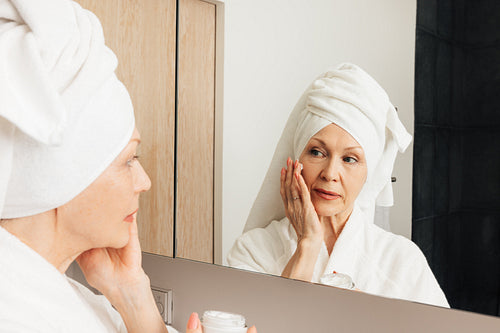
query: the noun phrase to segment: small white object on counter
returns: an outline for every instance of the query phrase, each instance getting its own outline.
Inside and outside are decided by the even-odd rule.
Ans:
[[[245,323],[245,318],[241,315],[232,313],[217,311],[209,310],[211,311],[205,311],[202,318],[202,324],[204,329],[204,333],[246,333],[247,329]]]
[[[354,289],[354,284],[351,277],[349,275],[335,272],[327,274],[326,274],[320,278],[320,283],[331,286],[346,289]]]

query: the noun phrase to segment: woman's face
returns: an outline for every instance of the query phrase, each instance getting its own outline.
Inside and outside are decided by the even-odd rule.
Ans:
[[[310,192],[312,202],[319,216],[332,216],[344,213],[350,214],[356,198],[360,192],[366,180],[367,174],[367,167],[364,152],[358,142],[345,130],[335,124],[330,124],[314,135],[309,141],[301,155],[299,160],[303,165],[302,175]]]
[[[57,209],[57,220],[71,237],[67,238],[74,240],[75,246],[87,248],[106,247],[121,248],[127,244],[129,236],[128,230],[131,222],[135,219],[138,206],[140,193],[149,190],[151,182],[138,160],[136,155],[137,147],[140,142],[139,131],[135,129],[131,139],[126,147],[98,178],[74,199]]]

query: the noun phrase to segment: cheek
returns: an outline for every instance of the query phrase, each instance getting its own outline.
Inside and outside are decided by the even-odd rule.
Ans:
[[[301,173],[302,177],[303,177],[307,187],[310,191],[312,185],[317,177],[317,173],[315,169],[312,167],[308,167],[304,166],[304,168]]]
[[[103,199],[102,199],[106,206],[105,210],[106,210],[108,214],[123,214],[124,209],[126,211],[130,209],[133,197],[134,190],[133,189],[133,184],[131,180],[127,178],[123,178],[119,181],[117,181],[110,184],[105,193],[102,194]]]
[[[127,175],[115,174],[113,178],[108,178],[107,181],[101,183],[92,194],[93,198],[93,203],[92,207],[89,207],[94,218],[96,220],[104,222],[108,221],[112,221],[123,218],[126,214],[122,215],[131,207],[130,202],[130,192],[133,192],[133,186],[130,177],[123,177]]]
[[[352,195],[353,195],[357,196],[360,192],[364,185],[366,181],[366,168],[360,167],[361,168],[356,168],[352,170],[351,169],[350,175],[348,178],[348,186],[347,186]]]

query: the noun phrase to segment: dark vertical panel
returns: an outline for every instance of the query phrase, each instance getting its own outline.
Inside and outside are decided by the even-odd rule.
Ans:
[[[415,63],[415,127],[414,150],[412,239],[420,246],[446,295],[452,307],[492,315],[499,315],[500,298],[500,1],[484,0],[447,0],[441,1],[417,0],[416,56]]]

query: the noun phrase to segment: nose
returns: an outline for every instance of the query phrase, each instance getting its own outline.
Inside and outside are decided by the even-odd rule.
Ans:
[[[327,160],[325,165],[321,172],[320,176],[325,180],[328,181],[338,182],[339,180],[339,173],[340,163],[334,158],[332,158]]]
[[[151,181],[149,177],[140,163],[137,160],[136,167],[137,165],[136,172],[137,172],[134,183],[134,189],[136,193],[138,193],[145,192],[149,190],[151,186]]]

